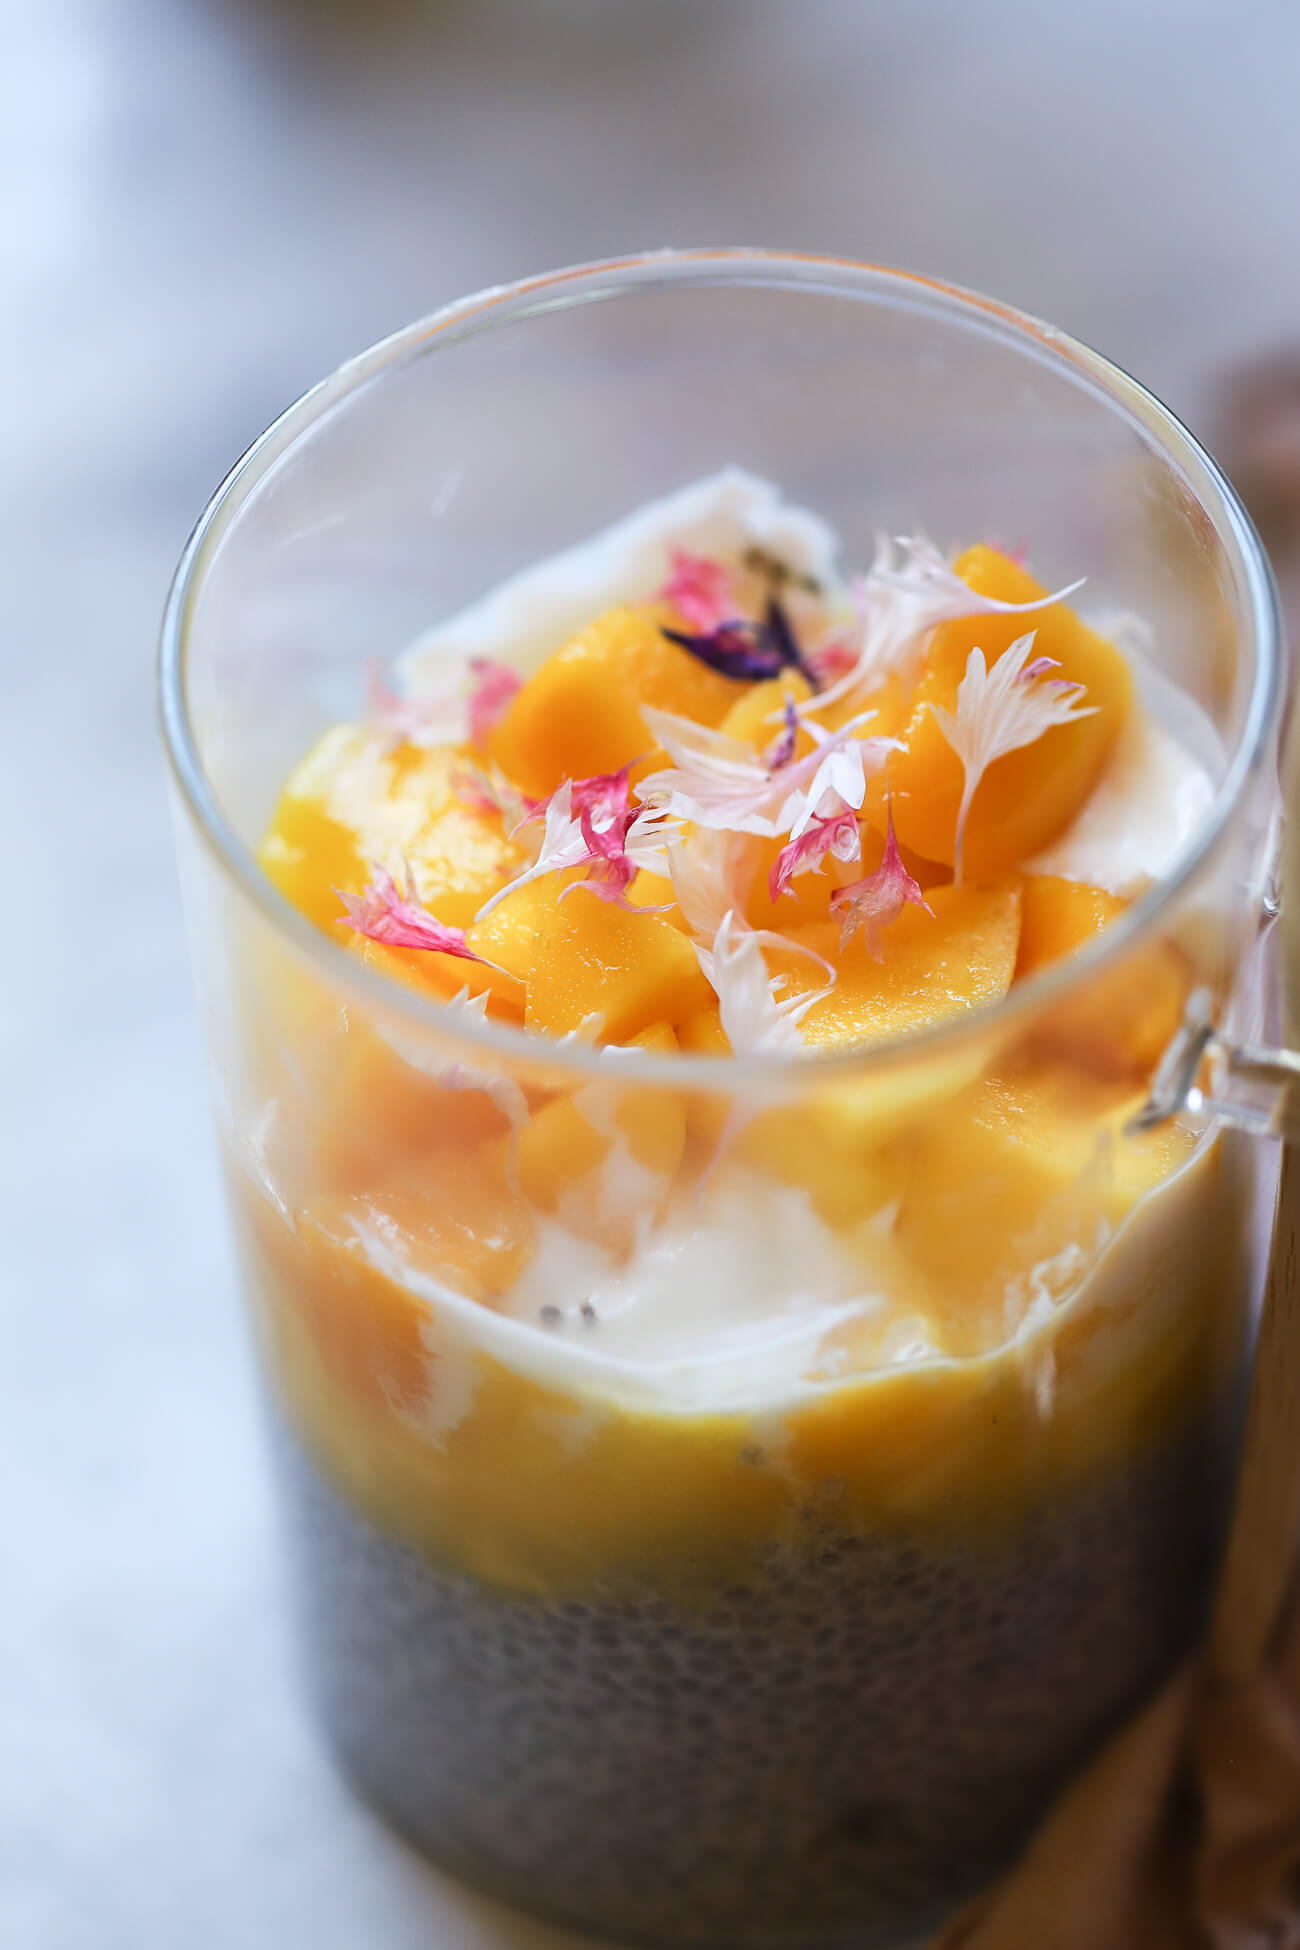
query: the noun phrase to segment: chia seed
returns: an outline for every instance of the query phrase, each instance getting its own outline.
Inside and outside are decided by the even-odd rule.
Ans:
[[[1200,1624],[1220,1528],[1212,1487],[1226,1480],[1225,1431],[1203,1422],[1123,1469],[1098,1477],[984,1544],[850,1531],[835,1505],[805,1514],[795,1535],[756,1550],[744,1595],[734,1587],[684,1602],[652,1577],[595,1580],[554,1598],[493,1590],[383,1534],[336,1494],[290,1432],[280,1425],[294,1582],[311,1684],[327,1733],[354,1784],[432,1857],[521,1907],[624,1942],[748,1950],[848,1944],[878,1950],[923,1934],[1010,1857],[1052,1795],[1190,1644]]]

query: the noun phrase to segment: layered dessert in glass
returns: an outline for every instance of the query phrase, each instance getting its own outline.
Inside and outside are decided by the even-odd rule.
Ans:
[[[343,500],[340,595],[311,594],[315,634],[347,648],[321,661],[295,610],[301,515],[283,491],[258,557],[239,485],[189,567],[187,724],[170,726],[203,863],[183,850],[229,1184],[287,1512],[286,1537],[311,1688],[332,1743],[357,1786],[436,1859],[524,1907],[618,1939],[669,1946],[910,1943],[1007,1862],[1049,1800],[1191,1644],[1202,1620],[1230,1490],[1253,1295],[1247,1159],[1209,1116],[1151,1114],[1152,1081],[1186,1024],[1246,1010],[1265,802],[1256,788],[1272,695],[1233,676],[1250,645],[1227,600],[1197,649],[1154,571],[1125,579],[1083,522],[988,491],[990,517],[944,549],[921,534],[918,486],[883,535],[725,457],[628,501],[472,587],[417,630],[369,629],[352,593],[382,586],[388,476],[375,474],[382,523]],[[1224,585],[1217,528],[1109,477],[1153,561],[1185,530]],[[327,409],[280,446],[319,472]],[[251,707],[268,665],[261,632],[275,638],[276,711]],[[339,437],[340,479],[356,482],[357,450]]]
[[[1130,1130],[1192,989],[1214,978],[1215,935],[1156,943],[1022,1035],[1012,1028],[887,1088],[813,1080],[784,1104],[665,1082],[678,1055],[849,1054],[983,1010],[1111,926],[1177,858],[1209,803],[1213,727],[1151,678],[1132,618],[1094,625],[1003,548],[979,543],[949,561],[923,539],[884,540],[865,575],[845,576],[831,534],[760,481],[724,474],[649,508],[450,621],[372,683],[365,713],[326,732],[290,775],[259,856],[284,896],[370,966],[439,1000],[451,1021],[506,1021],[595,1058],[580,1082],[429,1059],[360,1013],[300,1025],[316,1114],[265,1128],[255,1176],[232,1172],[291,1480],[315,1678],[336,1741],[361,1782],[433,1851],[550,1911],[662,1941],[807,1940],[910,1917],[989,1871],[1059,1783],[1191,1639],[1207,1577],[1244,1332],[1229,1169],[1212,1134],[1184,1121]],[[549,649],[558,602],[582,622]]]

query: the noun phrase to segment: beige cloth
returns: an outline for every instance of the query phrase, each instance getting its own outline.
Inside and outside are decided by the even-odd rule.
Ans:
[[[1208,1643],[1113,1740],[1058,1800],[1014,1871],[946,1926],[931,1950],[1300,1950],[1300,1596],[1293,1590],[1300,1523],[1300,1303],[1297,1296],[1297,1251],[1300,1240],[1300,1153],[1289,1143],[1284,1150],[1275,1227],[1236,1506]]]

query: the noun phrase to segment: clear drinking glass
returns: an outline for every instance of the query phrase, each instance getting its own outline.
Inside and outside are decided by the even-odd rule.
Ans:
[[[182,875],[229,1187],[274,1436],[306,1668],[326,1731],[356,1785],[437,1859],[525,1907],[630,1941],[737,1946],[909,1942],[1008,1858],[1049,1796],[1193,1639],[1204,1611],[1231,1476],[1253,1297],[1250,1145],[1211,1113],[1202,1046],[1258,1034],[1278,681],[1278,626],[1268,571],[1245,515],[1211,460],[1152,397],[1105,361],[1037,321],[933,281],[825,258],[698,250],[568,270],[459,303],[381,344],[305,396],[245,456],[207,510],[179,568],[163,631],[162,684]],[[288,770],[327,725],[359,716],[363,670],[516,571],[687,481],[739,463],[828,518],[861,563],[878,528],[1026,542],[1051,587],[1086,573],[1091,607],[1138,610],[1154,627],[1153,662],[1213,723],[1214,805],[1180,867],[1085,950],[950,1024],[827,1057],[610,1054],[447,1013],[431,990],[390,979],[281,899],[253,856]],[[666,1219],[710,1242],[673,1277],[718,1282],[771,1314],[769,1344],[640,1363],[604,1355],[577,1259],[548,1250],[556,1203],[604,1266]],[[859,1307],[825,1241],[871,1221],[902,1269],[887,1306]],[[1117,1082],[1117,1051],[1175,1045],[1145,1119]],[[537,1317],[502,1312],[500,1294],[531,1266]],[[905,1301],[913,1280],[944,1317],[940,1346]]]

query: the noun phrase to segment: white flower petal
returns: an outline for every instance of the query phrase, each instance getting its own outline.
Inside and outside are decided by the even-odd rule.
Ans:
[[[833,684],[798,708],[805,715],[846,697],[857,699],[871,692],[895,670],[906,676],[920,658],[927,634],[942,622],[981,614],[1030,613],[1061,602],[1081,586],[1082,580],[1026,604],[1016,604],[980,595],[963,581],[935,546],[924,536],[892,538],[878,535],[872,568],[855,591],[861,631],[861,648],[856,664]]]
[[[730,912],[723,917],[710,949],[696,948],[701,967],[718,997],[721,1023],[733,1052],[799,1050],[804,1046],[798,1025],[814,1005],[834,987],[835,970],[825,963],[831,979],[819,989],[777,1001],[777,992],[788,985],[789,975],[769,977],[762,953],[763,940],[781,940],[737,926]]]
[[[1082,705],[1083,687],[1045,675],[1026,675],[1034,641],[1033,630],[1017,639],[988,670],[982,649],[972,648],[957,694],[956,714],[932,702],[930,708],[943,735],[962,763],[964,783],[955,836],[954,879],[960,885],[964,834],[973,795],[987,767],[998,758],[1037,741],[1050,728],[1096,712],[1096,707]]]

